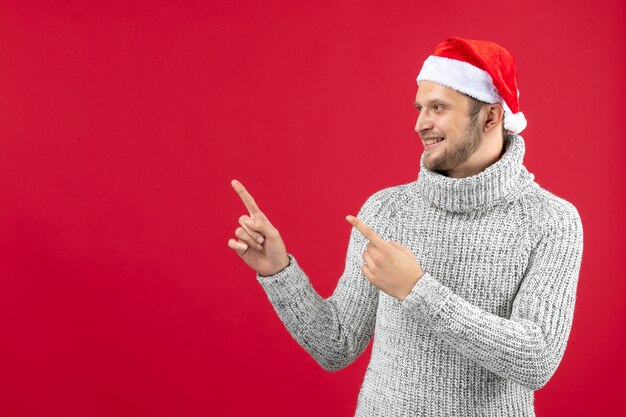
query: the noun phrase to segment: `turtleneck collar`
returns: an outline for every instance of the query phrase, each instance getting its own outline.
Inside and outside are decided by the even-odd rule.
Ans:
[[[523,163],[525,144],[521,135],[507,134],[504,141],[505,151],[501,158],[481,172],[475,175],[463,178],[451,178],[425,168],[423,153],[420,162],[420,171],[415,185],[433,205],[450,212],[466,212],[485,209],[514,200],[524,189],[533,183],[534,175],[528,172]]]

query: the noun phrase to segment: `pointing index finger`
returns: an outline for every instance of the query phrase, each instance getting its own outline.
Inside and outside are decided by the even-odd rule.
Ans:
[[[234,189],[238,194],[242,201],[249,211],[251,215],[257,213],[261,212],[261,211],[255,202],[253,198],[241,183],[238,180],[232,179],[231,184]]]
[[[346,218],[347,221],[359,230],[362,235],[375,245],[381,248],[389,244],[375,233],[377,232],[372,229],[365,223],[356,217],[348,215]]]

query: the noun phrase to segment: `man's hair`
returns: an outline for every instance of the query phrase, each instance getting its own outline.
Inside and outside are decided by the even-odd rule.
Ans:
[[[472,127],[476,127],[478,123],[478,115],[480,111],[485,105],[489,105],[489,103],[483,102],[472,97],[468,95],[464,94],[469,100],[468,111],[468,115],[470,119],[470,123]],[[504,119],[505,115],[503,113],[502,128],[502,132],[504,138],[507,132],[504,127]]]

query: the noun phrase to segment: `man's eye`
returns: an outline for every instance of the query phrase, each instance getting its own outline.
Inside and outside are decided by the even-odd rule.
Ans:
[[[435,108],[433,109],[437,111],[442,110],[443,107],[441,106],[442,105],[436,104],[432,107]]]

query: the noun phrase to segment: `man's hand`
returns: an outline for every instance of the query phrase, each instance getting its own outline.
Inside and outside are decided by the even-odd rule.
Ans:
[[[387,294],[402,301],[408,296],[415,285],[424,274],[416,258],[411,250],[394,241],[387,242],[380,237],[366,224],[354,216],[347,216],[346,220],[358,230],[370,242],[363,254],[365,264],[360,268],[370,283]]]
[[[227,245],[236,251],[246,264],[263,276],[273,275],[288,266],[290,261],[286,251],[285,245],[278,231],[261,211],[252,197],[241,183],[236,180],[232,180],[231,185],[238,194],[249,212],[250,216],[242,215],[239,219],[240,227],[235,230],[235,234],[240,240],[230,239]]]

